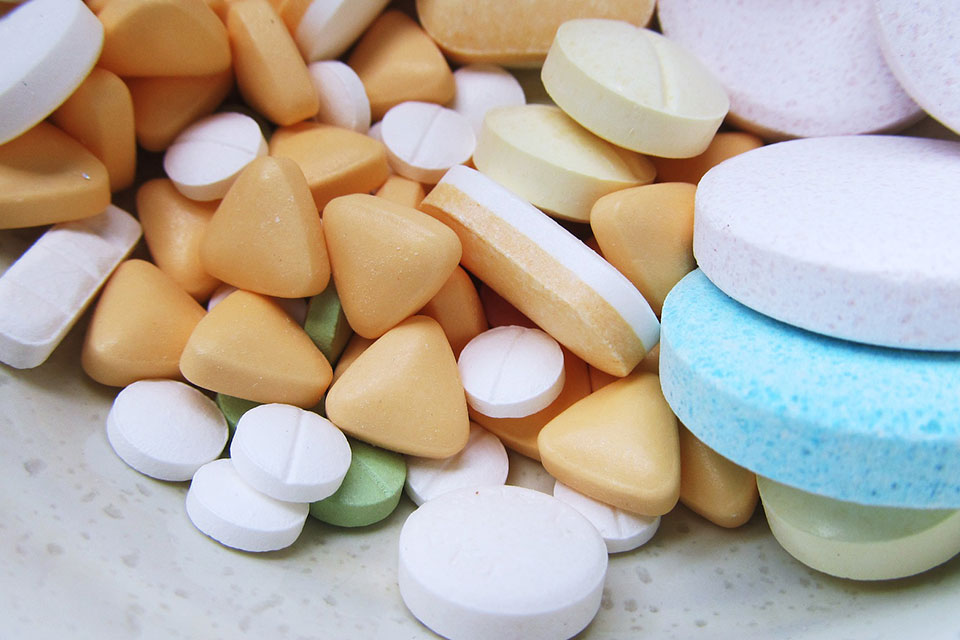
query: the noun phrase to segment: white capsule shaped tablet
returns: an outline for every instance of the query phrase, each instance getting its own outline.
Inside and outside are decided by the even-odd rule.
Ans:
[[[298,325],[303,326],[306,319],[308,304],[304,298],[280,298],[271,296],[270,299],[284,309],[287,313]],[[206,307],[208,312],[233,292],[238,289],[234,286],[224,283],[217,287],[209,299]]]
[[[469,439],[463,450],[453,456],[443,459],[434,459],[411,456],[407,456],[407,473],[405,483],[405,489],[407,494],[415,504],[419,505],[456,489],[505,484],[509,469],[509,462],[505,448],[497,436],[475,423],[471,423]]]
[[[478,412],[494,418],[518,418],[533,414],[549,405],[557,398],[565,381],[563,353],[558,343],[548,334],[539,329],[517,326],[501,326],[486,331],[473,338],[463,349],[458,360],[459,372],[469,405]]]
[[[153,478],[170,481],[185,481],[191,479],[199,468],[218,457],[226,444],[229,432],[226,420],[214,401],[192,386],[176,380],[141,380],[128,385],[117,396],[107,417],[106,431],[109,442],[119,457],[137,471]]]
[[[87,76],[99,57],[103,42],[103,26],[82,0],[31,0],[13,8],[0,19],[0,132],[0,145],[13,139],[44,119],[66,100]]]
[[[320,122],[365,133],[369,130],[371,121],[370,103],[363,84],[356,72],[349,65],[337,60],[326,60],[311,63],[308,68],[313,85],[318,95],[320,107],[315,119]]]
[[[645,544],[652,539],[660,526],[661,516],[645,516],[631,513],[593,499],[572,489],[558,481],[554,484],[553,493],[554,497],[573,507],[595,526],[605,542],[608,552],[612,554],[633,550]]]
[[[355,41],[384,8],[390,0],[312,0],[304,13],[293,34],[296,42],[302,54],[307,61],[313,61],[338,58]]]
[[[112,272],[137,243],[141,235],[140,222],[123,210],[110,204],[103,213],[85,219],[58,224],[49,229],[0,276],[0,362],[16,368],[33,368],[44,362],[66,335]]]
[[[288,547],[297,539],[305,523],[309,507],[307,503],[284,502],[270,497],[251,487],[237,473],[231,460],[226,458],[212,461],[199,469],[194,476],[186,497],[186,512],[191,521],[201,532],[226,546],[246,551],[261,552],[276,550]]]
[[[479,136],[486,112],[493,108],[505,106],[518,106],[526,103],[524,91],[516,77],[501,67],[490,64],[473,64],[459,68],[453,73],[456,89],[455,96],[449,107],[467,118],[473,127],[475,135]]]
[[[222,198],[242,170],[254,159],[267,153],[267,143],[257,122],[249,116],[236,112],[222,112],[200,119],[180,133],[165,153],[163,162],[165,171],[180,193],[193,200],[208,201]]]
[[[249,410],[239,419],[230,449],[230,454],[237,472],[251,486],[275,499],[293,502],[314,502],[330,496],[339,488],[351,463],[351,451],[345,435],[327,419],[313,412],[289,405],[272,403],[260,405]]]
[[[460,113],[433,103],[407,101],[393,107],[384,115],[380,131],[381,138],[387,149],[390,166],[398,175],[427,184],[436,184],[451,167],[468,162],[476,145],[476,137],[470,121]]]
[[[465,640],[497,638],[530,640],[570,638],[588,625],[599,609],[607,565],[607,550],[596,528],[573,508],[548,495],[513,485],[456,490],[423,504],[408,517],[400,533],[398,583],[403,602],[423,624],[444,637]]]

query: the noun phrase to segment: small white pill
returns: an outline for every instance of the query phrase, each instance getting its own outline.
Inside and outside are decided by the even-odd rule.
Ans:
[[[188,198],[199,201],[208,201],[222,198],[242,170],[254,159],[267,154],[267,143],[257,122],[249,116],[236,112],[222,112],[201,119],[183,130],[166,151],[163,162],[165,171],[180,193]]]
[[[574,509],[551,496],[520,487],[500,486],[456,490],[423,504],[408,517],[400,533],[398,583],[403,602],[422,623],[444,637],[465,640],[492,638],[534,640],[572,637],[588,625],[599,609],[607,565],[607,550],[595,527]]]
[[[331,422],[318,414],[289,405],[273,403],[261,405],[249,410],[239,419],[230,450],[231,457],[238,474],[251,486],[275,499],[293,502],[314,502],[331,496],[339,487],[351,463],[351,450],[345,435]]]
[[[280,306],[298,325],[303,326],[306,319],[308,304],[306,300],[302,298],[286,298],[270,297],[270,299]],[[207,303],[207,312],[211,310],[225,298],[238,289],[234,286],[224,283],[216,288]]]
[[[382,142],[382,135],[381,131],[382,127],[382,120],[372,124],[367,132],[367,135],[372,138],[381,142]]]
[[[518,418],[533,414],[551,404],[559,395],[565,381],[563,352],[556,340],[542,330],[518,326],[501,326],[486,331],[473,338],[462,350],[458,362],[461,379],[470,407],[483,414],[495,418]]]
[[[103,42],[103,26],[82,0],[33,0],[16,6],[0,20],[0,134],[0,145],[13,139],[43,120],[66,100],[87,76],[99,57]]]
[[[162,480],[175,481],[189,480],[200,467],[218,457],[226,444],[229,432],[226,420],[214,401],[192,386],[173,380],[142,380],[125,387],[117,396],[107,417],[106,426],[107,437],[116,454],[132,468],[148,476]]]
[[[633,550],[645,544],[652,539],[659,527],[661,520],[660,516],[646,516],[630,513],[590,498],[557,481],[554,486],[553,496],[571,506],[589,520],[597,529],[603,538],[609,553],[618,553]]]
[[[309,62],[320,60],[337,58],[347,50],[384,8],[390,0],[312,0],[304,13],[293,34],[296,42],[304,58]]]
[[[455,99],[449,104],[450,108],[466,117],[473,127],[475,135],[479,136],[485,114],[492,108],[504,106],[518,106],[526,103],[524,91],[519,81],[511,73],[496,65],[486,64],[472,64],[460,68],[453,74],[456,87]]]
[[[115,268],[137,243],[141,235],[141,228],[135,217],[110,204],[103,213],[86,219],[58,224],[45,232],[0,278],[0,361],[16,368],[33,368],[44,362],[62,340]]]
[[[308,503],[297,503],[280,501],[261,493],[250,486],[238,475],[230,459],[218,459],[203,466],[194,475],[186,497],[186,510],[189,518],[201,532],[226,546],[246,551],[260,552],[276,550],[290,546],[298,537],[305,523],[309,507]]]
[[[463,450],[453,456],[443,459],[433,459],[411,456],[407,456],[407,472],[405,484],[406,493],[416,505],[420,505],[441,495],[457,489],[493,485],[504,485],[508,474],[509,462],[505,448],[497,436],[475,423],[471,423],[469,439]]]
[[[320,107],[315,119],[320,122],[365,133],[370,129],[371,113],[370,104],[363,84],[356,72],[349,65],[337,60],[314,62],[307,67],[319,100]]]
[[[409,101],[393,106],[383,117],[380,135],[387,149],[389,162],[393,170],[401,176],[427,184],[436,184],[450,167],[468,162],[476,146],[476,137],[470,121],[464,116],[450,109],[432,103]]]

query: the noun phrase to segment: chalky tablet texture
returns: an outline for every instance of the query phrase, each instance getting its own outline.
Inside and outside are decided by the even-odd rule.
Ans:
[[[820,336],[782,323],[752,311],[723,294],[698,270],[685,277],[669,294],[664,306],[660,362],[661,385],[666,399],[681,422],[705,444],[737,464],[782,483],[833,498],[870,505],[921,508],[960,508],[960,353],[912,351],[875,347]]]
[[[33,0],[16,7],[0,21],[0,96],[0,145],[13,139],[42,120],[64,102],[81,83],[96,63],[103,44],[103,27],[94,14],[81,0]]]
[[[175,481],[190,480],[198,469],[218,457],[226,444],[228,436],[227,422],[213,401],[196,388],[176,380],[142,380],[125,387],[117,396],[106,419],[106,431],[109,442],[119,457],[134,469],[148,476],[162,480]]]
[[[886,580],[904,577],[920,573],[945,562],[960,552],[960,511],[953,510],[874,507],[838,501],[808,493],[759,477],[757,481],[769,525],[774,536],[787,552],[806,565],[830,575],[859,580]]]
[[[664,35],[694,53],[717,77],[730,97],[731,122],[768,138],[805,137],[865,133],[895,130],[919,118],[923,113],[901,88],[884,61],[879,45],[873,17],[873,0],[853,0],[842,2],[767,2],[763,0],[727,0],[705,3],[694,0],[666,0],[658,3],[658,15]]]
[[[436,184],[450,167],[467,162],[473,153],[476,145],[476,137],[469,119],[459,113],[436,104],[426,102],[408,101],[392,107],[383,117],[380,135],[386,146],[391,167],[400,175],[423,183]]]
[[[960,133],[960,67],[957,63],[960,58],[960,14],[953,0],[923,0],[906,4],[895,0],[876,0],[874,7],[879,45],[892,72],[903,88],[925,111],[955,132]]]
[[[554,485],[553,496],[574,508],[595,526],[603,538],[609,553],[620,553],[635,549],[649,542],[659,529],[661,517],[633,514],[593,499],[570,488],[558,481]]]
[[[302,530],[308,511],[308,504],[279,501],[257,491],[248,485],[237,473],[230,458],[223,458],[206,464],[195,473],[186,497],[186,512],[191,521],[201,532],[228,547],[254,552],[272,551],[288,547],[296,540]]]
[[[960,350],[960,324],[955,321],[960,302],[960,209],[956,204],[960,189],[960,143],[946,141],[888,136],[847,136],[790,141],[756,149],[734,157],[709,171],[700,182],[696,197],[693,249],[701,270],[724,292],[749,307],[790,324],[835,337],[873,344],[914,349]]]
[[[461,67],[453,73],[456,89],[455,97],[449,105],[451,109],[465,116],[473,126],[475,134],[479,136],[485,114],[491,109],[498,107],[523,105],[526,101],[523,89],[516,77],[501,67],[490,64],[473,64]]]
[[[506,486],[458,490],[427,502],[407,518],[400,535],[398,583],[404,603],[421,622],[442,636],[467,640],[492,638],[531,639],[572,637],[589,624],[599,608],[607,564],[607,549],[593,525],[575,510],[551,496],[520,487]]]

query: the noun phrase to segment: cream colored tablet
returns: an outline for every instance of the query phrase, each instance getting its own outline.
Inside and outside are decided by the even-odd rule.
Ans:
[[[313,62],[308,67],[312,82],[317,92],[320,106],[315,119],[320,122],[354,130],[360,133],[366,133],[370,126],[371,117],[370,104],[362,82],[354,70],[343,62],[335,60]]]
[[[436,184],[450,167],[467,162],[473,153],[476,145],[476,138],[469,120],[461,114],[436,104],[411,101],[399,104],[388,111],[384,116],[381,132],[382,139],[387,149],[391,168],[400,175],[423,183]]]
[[[659,322],[643,297],[627,279],[586,245],[553,220],[516,195],[479,172],[464,166],[458,166],[451,169],[421,204],[421,209],[453,228],[461,239],[463,266],[483,281],[562,344],[593,366],[618,376],[627,375],[659,340]]]
[[[589,222],[591,208],[600,197],[612,192],[653,182],[656,170],[649,160],[638,154],[615,146],[589,132],[556,107],[544,105],[522,105],[494,109],[486,114],[473,158],[476,168],[540,208],[558,217],[579,222]]]
[[[453,74],[456,90],[455,98],[448,106],[470,120],[475,132],[479,136],[484,117],[489,110],[498,107],[523,105],[526,101],[523,88],[515,76],[501,67],[491,64],[474,64],[459,68]]]
[[[224,112],[203,118],[186,129],[176,138],[164,155],[164,169],[180,193],[193,200],[206,201],[221,199],[243,169],[256,158],[267,154],[267,144],[256,121],[247,115],[234,112]]]
[[[830,575],[860,580],[884,580],[905,577],[925,571],[947,561],[960,551],[960,510],[918,509],[868,506],[832,499],[798,490],[758,476],[760,495],[772,533],[785,550],[804,564]]]
[[[705,151],[729,109],[729,100],[722,86],[696,58],[675,43],[652,31],[619,21],[586,19],[569,21],[559,28],[542,69],[542,81],[552,99],[572,118],[597,135],[619,146],[652,155],[675,158],[692,157]]]
[[[97,18],[81,0],[33,0],[15,7],[0,20],[0,132],[0,145],[15,138],[42,120],[64,102],[81,83],[96,63],[103,44],[103,28]]]

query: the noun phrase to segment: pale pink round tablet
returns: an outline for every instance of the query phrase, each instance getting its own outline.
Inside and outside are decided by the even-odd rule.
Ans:
[[[885,63],[874,28],[873,0],[660,0],[658,14],[663,33],[695,54],[716,76],[730,96],[730,120],[739,126],[773,139],[867,133],[896,130],[920,118],[922,111],[902,89]]]
[[[456,89],[455,96],[449,107],[467,118],[473,127],[475,134],[479,137],[486,112],[493,108],[505,106],[518,106],[526,103],[524,91],[516,77],[501,67],[491,64],[475,64],[463,66],[453,73]]]
[[[379,133],[381,139],[386,147],[391,168],[401,176],[427,184],[436,184],[451,167],[468,162],[476,146],[476,138],[470,121],[460,113],[433,103],[407,101],[393,107],[384,116]]]
[[[326,60],[312,63],[307,67],[319,100],[320,106],[315,119],[320,122],[356,131],[365,134],[370,128],[371,116],[370,103],[363,84],[356,72],[349,65],[337,60]]]
[[[901,0],[876,0],[875,10],[878,38],[881,49],[891,70],[905,91],[930,115],[955,132],[960,133],[960,5],[954,0],[914,0],[908,3]]]
[[[695,207],[694,252],[701,269],[713,283],[732,298],[768,316],[817,333],[875,345],[930,350],[960,350],[960,250],[960,142],[892,136],[847,136],[794,140],[761,147],[732,158],[711,169],[699,183]]]

